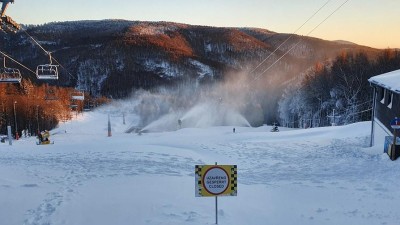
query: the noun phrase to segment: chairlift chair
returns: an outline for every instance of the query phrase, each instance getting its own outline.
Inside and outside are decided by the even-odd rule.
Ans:
[[[83,103],[84,99],[84,92],[82,91],[75,90],[75,91],[71,93],[71,103],[70,108],[75,111],[78,112],[81,104],[78,103],[78,101],[82,101]]]
[[[36,75],[38,79],[47,80],[57,80],[58,78],[58,66],[60,65],[56,65],[52,64],[52,59],[51,54],[49,51],[48,53],[50,61],[50,64],[46,64],[37,66],[36,73]]]
[[[15,68],[7,68],[5,64],[5,56],[4,58],[4,67],[2,68],[0,68],[0,83],[20,83],[22,79],[22,78],[21,74],[19,70]]]
[[[71,94],[71,99],[73,100],[84,101],[85,95],[84,97],[84,92],[82,91],[76,91]]]
[[[45,65],[41,65],[37,66],[36,75],[38,79],[47,80],[57,80],[58,78],[58,65],[46,64]]]

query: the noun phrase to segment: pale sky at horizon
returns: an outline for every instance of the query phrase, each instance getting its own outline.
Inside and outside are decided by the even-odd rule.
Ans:
[[[300,35],[306,35],[327,17],[346,0],[229,0],[149,0],[145,1],[127,0],[111,1],[106,0],[15,0],[15,4],[10,4],[7,14],[20,24],[40,24],[57,21],[116,19],[147,21],[167,21],[197,25],[224,27],[258,27],[281,33],[293,33],[312,15],[323,5],[328,2],[326,6],[301,29],[296,33]],[[349,0],[344,6],[325,22],[309,35],[328,40],[346,40],[359,44],[379,48],[400,48],[400,0]]]

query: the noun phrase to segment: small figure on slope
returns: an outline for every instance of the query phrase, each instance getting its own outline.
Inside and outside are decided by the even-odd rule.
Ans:
[[[273,124],[273,129],[272,127],[271,132],[279,132],[279,131],[278,127],[276,123]]]

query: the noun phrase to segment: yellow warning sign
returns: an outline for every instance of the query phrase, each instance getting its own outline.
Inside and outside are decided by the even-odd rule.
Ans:
[[[196,197],[226,196],[237,196],[237,165],[196,165],[195,169],[195,173]]]

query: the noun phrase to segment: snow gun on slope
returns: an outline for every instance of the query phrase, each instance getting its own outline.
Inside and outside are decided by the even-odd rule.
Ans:
[[[37,145],[41,145],[54,144],[54,142],[51,142],[49,138],[50,136],[50,132],[46,130],[41,132],[38,135],[39,142],[37,142]]]

